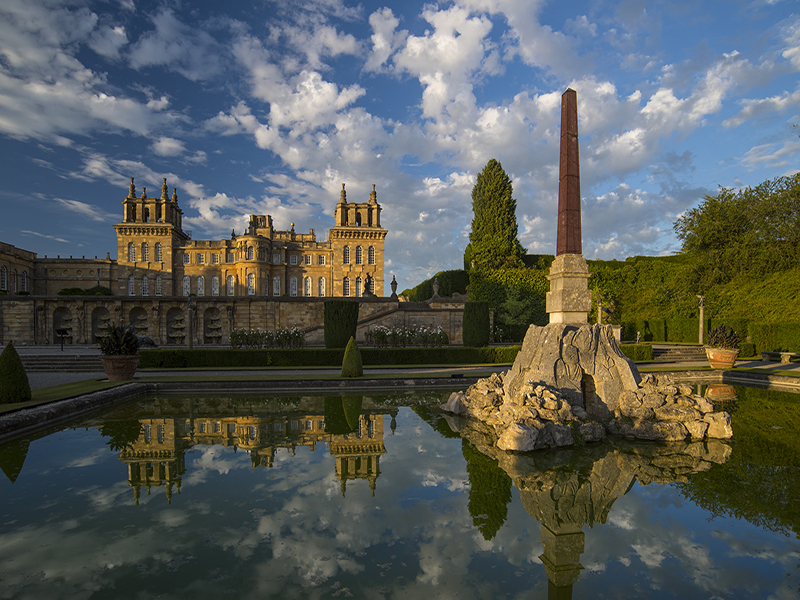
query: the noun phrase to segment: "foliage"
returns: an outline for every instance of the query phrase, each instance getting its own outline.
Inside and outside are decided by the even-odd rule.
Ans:
[[[467,347],[480,347],[487,346],[489,342],[490,327],[489,320],[489,304],[486,302],[473,302],[471,301],[466,303],[464,307],[462,331],[463,345]]]
[[[503,332],[503,339],[518,341],[522,340],[530,324],[545,325],[549,320],[546,311],[546,294],[549,289],[549,284],[544,271],[520,268],[516,269],[474,270],[470,272],[470,301],[486,301],[491,308],[495,309],[495,322]]]
[[[108,356],[131,355],[135,355],[139,348],[140,342],[130,326],[126,326],[122,324],[109,326],[106,335],[98,339],[101,353]]]
[[[409,301],[415,302],[429,300],[433,295],[433,283],[434,279],[438,279],[439,285],[439,295],[442,297],[451,297],[454,293],[463,294],[467,294],[467,287],[469,283],[469,275],[467,271],[463,270],[450,270],[438,272],[432,277],[424,281],[413,288],[404,290],[401,294],[407,297]]]
[[[110,296],[113,295],[112,289],[99,285],[89,288],[82,288],[78,287],[66,288],[59,291],[57,295],[99,295]]]
[[[497,460],[487,456],[481,452],[465,439],[462,442],[462,453],[466,462],[466,466],[470,484],[468,509],[473,521],[473,525],[478,528],[486,541],[492,540],[507,519],[508,505],[511,501],[512,480],[499,466]]]
[[[395,348],[412,346],[433,347],[438,347],[449,344],[448,336],[440,327],[432,328],[421,326],[415,328],[376,326],[365,331],[365,343],[378,347],[391,347]]]
[[[16,350],[11,342],[9,341],[0,355],[0,404],[5,403],[15,403],[29,401],[31,398],[31,390],[28,378],[21,360]]]
[[[263,348],[281,348],[285,349],[294,348],[302,348],[305,344],[305,337],[304,333],[296,328],[279,328],[273,332],[269,331],[238,329],[231,330],[230,341],[231,348],[237,349],[244,348],[252,349]]]
[[[108,438],[106,443],[112,451],[118,452],[127,449],[132,448],[133,443],[137,441],[141,432],[141,423],[136,419],[129,419],[118,421],[105,421],[100,428],[101,435]]]
[[[757,277],[794,267],[800,262],[800,173],[789,177],[780,177],[766,181],[757,186],[737,190],[721,187],[715,196],[706,195],[699,206],[684,213],[675,223],[676,234],[683,244],[682,251],[692,257],[702,287],[730,281],[742,272]]]
[[[511,181],[498,161],[492,158],[477,176],[477,182],[472,191],[473,220],[467,248],[464,255],[465,269],[470,270],[473,262],[477,268],[493,268],[522,267],[521,258],[526,252],[517,239],[518,229],[516,218],[516,201],[513,197],[513,187]]]
[[[325,432],[334,435],[344,435],[352,433],[357,429],[358,421],[361,412],[363,396],[346,396],[344,397],[325,397],[324,402]]]
[[[748,329],[751,340],[755,345],[758,352],[767,351],[765,352],[778,351],[791,352],[800,351],[800,323],[751,323]]]
[[[355,336],[358,320],[359,305],[358,301],[335,299],[326,299],[324,303],[324,337],[325,347],[329,349],[336,348],[344,348],[350,338]]]
[[[708,336],[707,342],[708,346],[715,348],[732,349],[730,350],[739,349],[740,341],[741,341],[739,335],[730,327],[721,324],[713,329]]]
[[[631,344],[629,345],[620,345],[620,349],[627,357],[635,362],[647,362],[653,360],[652,346],[647,344]]]
[[[363,376],[362,358],[358,347],[353,337],[351,337],[346,347],[342,363],[342,367],[341,376],[350,378]]]

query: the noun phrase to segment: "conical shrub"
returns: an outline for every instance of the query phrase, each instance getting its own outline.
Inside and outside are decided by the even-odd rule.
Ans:
[[[14,403],[28,401],[31,399],[31,390],[28,378],[21,360],[12,343],[10,341],[0,355],[0,403]]]
[[[359,377],[363,376],[363,366],[360,351],[353,337],[352,336],[346,346],[342,366],[342,377]]]

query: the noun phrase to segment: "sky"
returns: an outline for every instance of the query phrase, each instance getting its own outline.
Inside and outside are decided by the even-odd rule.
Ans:
[[[578,98],[584,256],[593,260],[669,254],[681,248],[672,228],[676,218],[722,186],[739,187],[798,172],[800,107],[800,5],[790,0],[650,1],[458,0],[454,2],[309,0],[234,2],[140,2],[133,0],[2,0],[0,16],[0,241],[45,255],[117,257],[114,224],[120,221],[130,176],[152,196],[159,196],[163,176],[177,191],[185,228],[196,239],[220,239],[245,229],[249,214],[271,214],[277,229],[315,230],[318,240],[326,240],[343,182],[349,201],[366,202],[375,183],[386,235],[386,280],[395,274],[401,291],[441,270],[462,268],[472,218],[471,191],[482,168],[495,157],[513,181],[520,241],[531,254],[555,253],[561,93],[572,87]]]

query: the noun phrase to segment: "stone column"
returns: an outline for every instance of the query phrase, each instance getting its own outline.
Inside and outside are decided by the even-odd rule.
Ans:
[[[704,296],[698,295],[699,301],[699,344],[704,344]]]

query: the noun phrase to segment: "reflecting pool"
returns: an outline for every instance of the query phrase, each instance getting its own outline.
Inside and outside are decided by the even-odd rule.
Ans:
[[[442,392],[355,396],[187,397],[164,395],[126,404],[96,418],[0,445],[0,598],[337,598],[797,598],[800,594],[800,395],[710,385],[700,391],[732,412],[735,438],[730,442],[662,444],[616,441],[526,455],[496,452],[482,428],[438,412]]]

